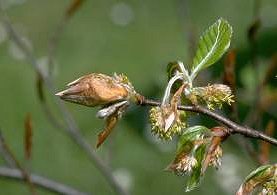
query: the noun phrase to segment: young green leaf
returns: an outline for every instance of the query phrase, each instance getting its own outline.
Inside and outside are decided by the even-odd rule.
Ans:
[[[203,175],[201,174],[202,166],[202,162],[204,159],[206,151],[207,144],[201,144],[194,152],[193,156],[194,156],[197,161],[197,165],[193,168],[191,173],[188,179],[186,187],[186,192],[190,191],[197,187],[200,183],[201,179]]]
[[[203,141],[203,138],[207,136],[210,132],[210,130],[203,126],[194,126],[185,129],[184,132],[180,138],[177,145],[177,150],[175,159],[170,164],[166,169],[173,172],[178,175],[184,175],[189,174],[189,178],[188,182],[187,191],[191,190],[199,184],[200,180],[202,166],[202,162],[204,158],[206,149],[208,142]]]
[[[225,51],[229,48],[232,34],[232,28],[227,21],[221,18],[218,21],[211,26],[209,28],[200,38],[197,51],[192,63],[191,78],[192,80],[196,77],[200,70],[201,70],[208,67],[216,62],[223,55]]]
[[[177,145],[177,153],[179,153],[183,150],[185,146],[194,141],[195,141],[201,137],[202,137],[210,133],[210,131],[207,127],[203,126],[193,126],[185,129],[184,132],[180,138]]]

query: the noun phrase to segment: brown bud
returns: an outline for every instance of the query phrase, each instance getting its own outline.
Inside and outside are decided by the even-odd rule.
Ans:
[[[119,76],[113,77],[98,73],[91,73],[93,74],[86,75],[68,84],[68,88],[67,89],[56,94],[54,94],[58,96],[63,100],[83,105],[88,106],[93,106],[104,105],[127,99],[129,98],[129,92],[128,88],[125,83],[122,83]]]

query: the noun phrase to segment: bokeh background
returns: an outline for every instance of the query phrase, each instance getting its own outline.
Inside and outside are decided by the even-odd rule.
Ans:
[[[260,0],[259,11],[261,22],[257,37],[257,50],[258,69],[251,65],[250,45],[247,36],[248,29],[255,19],[255,0],[202,0],[150,0],[146,1],[130,0],[126,1],[116,0],[87,0],[67,23],[61,36],[55,55],[54,80],[58,89],[63,89],[66,83],[90,72],[99,72],[107,74],[118,73],[126,73],[138,92],[155,99],[161,97],[167,81],[166,66],[168,62],[178,60],[189,63],[193,54],[194,43],[203,31],[220,17],[226,18],[233,27],[234,33],[231,47],[236,49],[237,55],[236,68],[238,88],[240,88],[239,99],[241,122],[246,116],[254,96],[253,91],[259,79],[270,63],[271,58],[277,51],[277,0]],[[112,189],[82,150],[60,130],[53,127],[45,116],[37,96],[36,87],[37,76],[31,66],[25,61],[21,51],[8,37],[0,18],[0,126],[8,144],[20,162],[34,172],[93,194],[114,194]],[[147,108],[138,108],[134,106],[130,108],[112,134],[97,153],[112,169],[119,182],[132,194],[185,194],[185,178],[163,171],[175,156],[175,142],[168,143],[159,141],[151,135],[147,117]],[[1,0],[2,6],[8,14],[12,22],[32,49],[41,66],[47,72],[46,64],[49,40],[71,1],[67,0]],[[237,136],[223,144],[224,153],[223,164],[219,170],[209,169],[199,188],[187,194],[234,194],[245,176],[258,165],[235,141]],[[98,133],[102,128],[105,122],[94,117],[97,109],[66,103],[81,129],[82,133],[94,148]],[[28,112],[32,116],[33,140],[32,157],[27,162],[24,158],[24,121]],[[0,178],[0,194],[22,195],[31,193],[25,183],[16,182]],[[223,59],[198,77],[198,85],[222,81]],[[270,119],[276,120],[276,101],[265,113],[260,124],[263,129]],[[195,124],[203,123],[210,127],[217,123],[196,116],[190,123]],[[52,110],[59,116],[53,102],[54,95],[46,92]],[[276,91],[276,79],[272,78],[267,86]],[[272,148],[270,162],[277,160],[276,148]],[[38,194],[52,194],[47,191],[38,189]],[[254,147],[258,148],[258,144],[254,140]],[[0,165],[5,163],[0,157]]]

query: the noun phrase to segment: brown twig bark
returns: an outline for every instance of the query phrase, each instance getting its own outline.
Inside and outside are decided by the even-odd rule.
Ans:
[[[272,144],[273,145],[277,146],[277,140],[265,134],[260,131],[253,129],[249,127],[240,125],[223,116],[203,107],[199,106],[178,106],[178,109],[181,110],[198,113],[205,115],[217,121],[228,128],[230,132],[228,133],[233,134],[240,134],[247,137],[258,139],[265,141]],[[144,106],[160,106],[161,103],[158,101],[142,98],[141,102],[139,102],[139,105]]]
[[[35,174],[30,174],[30,179],[32,183],[38,187],[42,188],[49,191],[60,194],[73,195],[86,195],[89,193],[82,192],[75,189],[66,185],[49,179]],[[0,177],[15,180],[20,181],[24,181],[24,177],[22,175],[20,170],[19,169],[4,167],[0,167]]]

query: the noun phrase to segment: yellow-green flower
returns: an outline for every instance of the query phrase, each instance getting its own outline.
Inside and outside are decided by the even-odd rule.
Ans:
[[[182,114],[182,111],[177,111],[177,115],[176,117],[174,112],[170,112],[170,109],[167,107],[154,107],[150,109],[150,118],[151,130],[153,134],[157,135],[160,139],[171,140],[173,135],[181,133],[182,129],[186,128],[186,123],[182,122],[179,116]]]
[[[191,96],[194,97],[201,102],[207,103],[206,104],[209,109],[215,109],[216,107],[221,108],[222,108],[223,103],[227,103],[230,106],[233,101],[234,95],[232,95],[232,93],[231,89],[227,85],[219,84],[212,84],[214,85],[209,85],[205,87],[199,87],[193,88]]]

